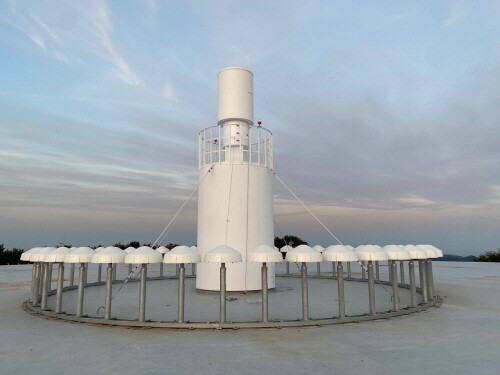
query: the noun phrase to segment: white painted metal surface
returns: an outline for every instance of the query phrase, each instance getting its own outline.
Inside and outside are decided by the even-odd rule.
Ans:
[[[309,246],[305,245],[300,245],[290,250],[286,255],[286,261],[291,262],[321,262],[323,259],[322,254],[315,250]]]
[[[200,147],[199,172],[200,184],[198,194],[198,248],[203,260],[207,252],[222,244],[236,249],[242,255],[242,263],[227,265],[227,291],[261,290],[260,264],[247,263],[247,253],[258,246],[263,245],[274,246],[274,220],[272,182],[273,178],[272,165],[272,133],[260,127],[253,126],[253,85],[251,72],[240,68],[227,68],[218,74],[219,98],[218,126],[205,129],[200,133],[199,142]],[[198,289],[219,291],[219,265],[202,263],[198,266],[196,285]],[[268,266],[269,278],[269,288],[275,287],[274,264]]]
[[[266,245],[261,245],[248,253],[248,258],[246,259],[250,262],[255,262],[260,263],[264,262],[268,263],[272,263],[283,262],[283,255],[272,246]]]
[[[201,257],[198,251],[191,248],[187,246],[177,246],[170,251],[164,255],[163,263],[170,264],[178,264],[183,263],[188,264],[201,262]]]
[[[127,253],[119,248],[115,247],[107,247],[102,249],[98,252],[96,251],[92,258],[91,262],[94,263],[101,263],[99,264],[111,263],[115,264],[120,263],[124,263],[125,257]]]
[[[124,263],[135,264],[139,264],[160,263],[163,261],[163,256],[155,250],[151,248],[146,246],[142,246],[131,252],[126,255]]]
[[[387,245],[382,248],[382,249],[387,255],[389,260],[409,260],[411,259],[411,255],[409,251],[405,250],[404,248],[397,245]]]
[[[56,249],[45,255],[44,262],[54,263],[65,262],[67,255],[72,251],[68,248],[64,247],[60,247]]]
[[[358,261],[358,257],[355,251],[348,247],[343,245],[332,245],[327,248],[322,254],[324,261],[335,262],[351,262]]]
[[[37,250],[31,253],[30,256],[29,260],[32,262],[43,262],[45,259],[46,255],[50,253],[55,250],[57,249],[53,247],[43,247],[45,248],[40,248]]]
[[[96,252],[92,249],[88,247],[78,247],[70,252],[66,257],[65,262],[68,263],[89,263],[92,261],[92,257],[95,253]]]
[[[219,245],[205,254],[203,261],[207,263],[216,263],[220,265],[220,263],[237,263],[242,262],[242,257],[240,253],[232,247],[225,245]]]
[[[427,252],[414,245],[408,244],[410,245],[401,245],[401,247],[402,247],[410,253],[411,257],[411,259],[428,259]]]
[[[386,253],[376,246],[374,245],[363,245],[356,248],[355,251],[360,261],[379,261],[388,260],[388,257]]]

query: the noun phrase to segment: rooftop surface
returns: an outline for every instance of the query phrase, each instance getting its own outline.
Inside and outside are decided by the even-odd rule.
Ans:
[[[31,265],[0,266],[0,353],[1,373],[10,374],[164,374],[189,374],[199,372],[206,374],[234,373],[243,374],[261,374],[265,373],[298,374],[309,372],[319,374],[339,373],[344,374],[498,374],[500,337],[500,264],[434,262],[434,278],[437,292],[445,301],[441,307],[411,316],[354,324],[310,328],[222,331],[181,331],[158,329],[136,329],[79,324],[41,318],[22,311],[20,304],[29,297]]]

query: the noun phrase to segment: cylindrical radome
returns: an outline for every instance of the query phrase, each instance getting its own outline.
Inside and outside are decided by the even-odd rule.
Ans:
[[[274,246],[273,178],[272,163],[272,134],[264,128],[252,126],[253,116],[252,73],[242,68],[229,68],[219,72],[219,125],[200,131],[200,149],[198,205],[198,247],[203,260],[205,253],[220,245],[227,245],[242,253],[243,263],[227,264],[227,282],[226,287],[228,291],[240,291],[261,290],[261,263],[247,263],[247,253],[261,245]],[[200,263],[197,269],[196,288],[204,290],[219,291],[219,264]],[[274,264],[268,264],[268,288],[275,288]]]

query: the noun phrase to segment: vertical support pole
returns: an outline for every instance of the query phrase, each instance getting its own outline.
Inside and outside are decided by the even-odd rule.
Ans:
[[[196,274],[196,263],[192,263],[191,266],[191,276],[195,276]]]
[[[40,269],[39,268],[39,263],[35,261],[34,266],[35,273],[33,290],[32,301],[32,305],[34,306],[38,306],[38,292],[40,283],[38,282],[40,281],[39,276]]]
[[[288,261],[284,261],[286,262],[286,274],[288,275],[290,274],[289,263]]]
[[[163,278],[164,272],[164,265],[162,261],[160,264],[160,277]]]
[[[268,270],[266,262],[263,262],[261,269],[261,273],[262,295],[262,322],[268,322]]]
[[[47,263],[48,272],[47,277],[47,292],[49,292],[51,291],[52,279],[52,273],[53,263]]]
[[[419,259],[419,269],[420,287],[422,296],[422,300],[423,304],[428,302],[427,285],[426,274],[426,270],[425,263],[426,265],[426,260]]]
[[[319,262],[317,262],[317,276],[321,276],[321,263]]]
[[[338,262],[337,264],[338,286],[338,294],[339,314],[339,318],[345,318],[345,305],[344,286],[343,267],[342,262]]]
[[[57,286],[56,303],[55,312],[60,314],[62,307],[62,295],[63,291],[64,275],[64,264],[65,263],[61,262],[59,263],[58,272]]]
[[[365,261],[362,261],[361,263],[362,275],[362,279],[366,279],[365,263]]]
[[[392,283],[392,279],[391,266],[391,261],[389,260],[387,261],[388,273],[388,278],[390,283]]]
[[[302,297],[302,306],[303,320],[309,320],[309,311],[308,290],[307,270],[307,266],[306,262],[302,262],[301,271],[301,275]]]
[[[335,279],[335,275],[336,275],[335,271],[336,265],[335,267],[335,262],[331,262],[332,264],[332,278]]]
[[[179,275],[179,266],[180,265],[176,264],[176,276],[178,279]]]
[[[98,280],[97,280],[99,283],[102,282],[102,265],[100,262],[98,265]]]
[[[49,263],[42,263],[43,276],[42,279],[42,289],[41,304],[41,308],[42,310],[46,310],[47,304],[48,285],[49,269]]]
[[[427,279],[428,299],[433,300],[435,295],[434,291],[433,278],[432,265],[432,261],[429,257],[426,262]]]
[[[376,314],[375,298],[374,277],[373,267],[373,263],[372,261],[368,261],[368,278],[369,300],[369,306],[371,316]]]
[[[140,276],[140,285],[139,306],[139,322],[144,322],[145,320],[145,311],[146,293],[147,271],[147,265],[143,263],[142,265],[141,263]]]
[[[36,274],[36,264],[34,263],[32,263],[32,272],[31,289],[30,298],[30,302],[33,303],[34,293],[35,280]]]
[[[117,279],[117,264],[115,264],[117,263],[113,264],[113,281],[116,281]]]
[[[375,261],[375,276],[376,280],[380,280],[380,272],[379,261]]]
[[[417,307],[416,289],[415,274],[414,261],[410,260],[408,264],[409,271],[410,287],[410,306],[412,307]]]
[[[402,259],[400,262],[400,272],[401,284],[405,284],[405,277],[404,266],[404,262]]]
[[[106,285],[105,306],[105,312],[104,319],[107,320],[111,319],[111,309],[112,295],[113,271],[113,267],[112,263],[108,263],[106,270]]]
[[[128,267],[128,274],[129,276],[132,272],[132,264],[129,264]]]
[[[398,287],[399,287],[398,283],[397,270],[397,265],[395,260],[391,260],[391,266],[390,271],[392,274],[392,286],[393,296],[392,294],[393,302],[393,308],[396,312],[400,309],[399,298]]]
[[[39,306],[41,301],[41,297],[43,282],[43,264],[42,262],[38,262],[38,270],[39,268],[38,275],[38,280],[37,299],[37,306]]]
[[[177,322],[181,324],[184,320],[184,311],[185,289],[185,266],[183,262],[179,265],[178,296],[178,313]]]
[[[225,263],[221,263],[220,272],[220,301],[219,322],[221,324],[226,322],[226,270]]]
[[[349,261],[347,264],[347,270],[348,278],[352,278],[351,265],[351,264]]]
[[[80,263],[79,274],[78,291],[77,302],[76,317],[81,317],[83,312],[84,291],[85,277],[85,265],[84,263]]]
[[[73,263],[71,263],[70,268],[70,278],[69,276],[70,282],[70,286],[74,286],[74,278],[75,264]]]

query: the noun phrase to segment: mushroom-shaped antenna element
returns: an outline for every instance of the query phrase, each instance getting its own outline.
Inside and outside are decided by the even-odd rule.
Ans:
[[[302,296],[302,312],[303,320],[309,320],[309,306],[308,293],[307,270],[307,262],[320,262],[322,259],[322,255],[317,251],[313,249],[307,245],[300,245],[290,250],[286,255],[286,262],[301,262],[301,274]]]
[[[316,245],[312,247],[312,248],[320,253],[322,253],[325,249],[325,248],[319,245]],[[321,276],[321,262],[317,262],[317,276]]]
[[[293,248],[293,247],[289,245],[285,245],[279,249],[280,252],[285,254],[292,250]],[[286,262],[286,274],[289,274],[290,272],[289,268],[289,264],[290,263]]]
[[[434,290],[433,278],[432,263],[432,258],[438,258],[443,256],[442,251],[438,249],[431,245],[417,245],[417,247],[423,250],[427,253],[427,259],[425,262],[425,266],[427,286],[427,290],[428,298],[433,299],[435,295]]]
[[[258,262],[262,263],[261,270],[262,299],[262,322],[268,322],[268,272],[267,263],[283,262],[282,254],[274,247],[269,245],[261,245],[257,247],[247,255],[247,262]]]
[[[37,264],[33,263],[32,266],[32,271],[31,290],[31,294],[30,301],[33,302],[34,294],[35,278],[38,277],[37,272]],[[37,250],[41,248],[39,247],[35,247],[23,252],[21,255],[20,260],[29,262],[31,254]]]
[[[426,260],[428,257],[428,252],[418,246],[409,244],[402,246],[405,250],[409,251],[412,260],[418,260],[419,270],[419,275],[420,285],[422,297],[422,302],[427,304],[428,300],[427,279]]]
[[[124,249],[125,253],[129,254],[130,253],[133,251],[137,250],[136,249],[135,247],[126,247],[128,248]]]
[[[66,247],[59,247],[51,252],[45,256],[45,262],[54,263],[59,263],[58,270],[57,287],[55,312],[60,314],[62,305],[62,298],[64,278],[64,262],[66,261],[67,255],[72,251]],[[49,278],[51,278],[50,271],[49,269]]]
[[[187,246],[176,246],[171,251],[164,255],[163,263],[179,264],[179,271],[178,294],[178,314],[177,321],[180,323],[184,321],[184,311],[185,289],[185,263],[196,263],[201,261],[201,257],[197,250],[195,250]]]
[[[35,306],[37,306],[40,299],[41,301],[41,307],[44,311],[46,309],[46,305],[48,293],[48,289],[50,288],[50,281],[49,281],[51,277],[49,269],[53,266],[45,261],[46,256],[57,248],[51,247],[44,247],[34,251],[29,254],[29,260],[37,263],[38,271],[38,283],[35,282],[35,287],[37,291],[36,302]]]
[[[373,266],[373,262],[376,261],[387,260],[388,258],[387,254],[383,251],[377,247],[373,245],[362,245],[355,249],[360,261],[368,261],[367,271],[368,269],[368,277],[369,299],[370,315],[376,315],[375,296],[374,279]]]
[[[131,252],[126,255],[125,259],[125,263],[132,264],[141,264],[140,275],[140,281],[139,304],[139,322],[145,322],[146,291],[147,271],[147,264],[161,263],[163,259],[162,255],[155,250],[150,247],[146,246],[142,246]]]
[[[396,312],[400,309],[398,287],[399,289],[398,278],[397,265],[396,260],[404,261],[405,260],[411,260],[411,256],[409,252],[403,248],[397,245],[388,245],[381,248],[387,255],[390,263],[390,267],[389,272],[391,276],[390,279],[392,281],[393,297],[392,295],[393,303],[393,307]],[[401,266],[401,275],[403,275],[404,270]]]
[[[107,264],[106,275],[106,287],[105,304],[105,308],[104,319],[108,320],[111,319],[111,307],[112,293],[113,271],[113,264],[124,263],[126,255],[125,251],[119,248],[115,247],[106,247],[95,253],[92,258],[92,263],[96,263],[100,265]]]
[[[204,258],[204,262],[209,263],[220,263],[220,302],[219,323],[225,323],[226,321],[226,263],[235,263],[243,261],[241,255],[238,251],[231,247],[226,245],[220,245],[206,253]]]
[[[322,253],[323,260],[332,262],[332,269],[335,274],[335,269],[334,265],[336,261],[337,263],[338,294],[339,310],[339,317],[344,319],[345,315],[345,304],[344,283],[344,279],[343,262],[347,262],[349,266],[351,261],[357,261],[358,257],[356,253],[351,249],[346,246],[338,244],[330,246]]]
[[[79,263],[80,265],[79,271],[78,292],[76,315],[77,317],[81,317],[83,312],[84,292],[84,288],[87,278],[87,264],[91,262],[95,251],[89,247],[78,247],[70,252],[66,257],[65,262],[68,263],[75,264]]]
[[[30,249],[26,251],[24,251],[21,255],[20,260],[23,261],[30,261],[30,258],[31,254],[40,249],[42,249],[39,247],[35,247]]]

